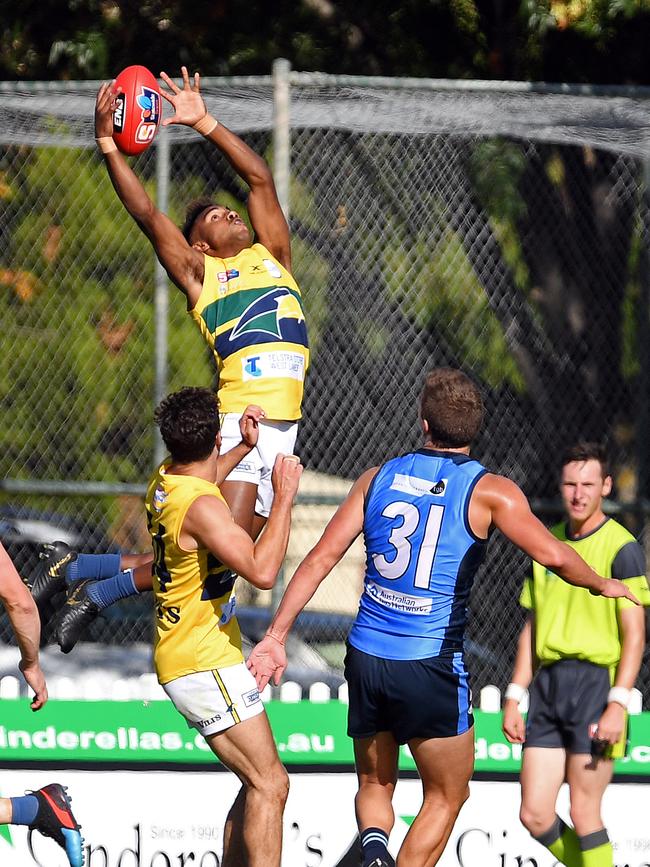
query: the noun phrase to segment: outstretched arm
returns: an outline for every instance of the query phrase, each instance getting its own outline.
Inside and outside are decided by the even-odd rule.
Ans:
[[[299,613],[303,610],[325,578],[339,561],[363,529],[365,494],[378,468],[373,468],[364,473],[353,486],[348,495],[326,527],[320,540],[304,559],[289,582],[280,604],[263,640],[257,644],[251,653],[247,662],[248,667],[256,678],[259,689],[264,689],[272,677],[277,686],[286,666],[285,639]]]
[[[188,551],[193,544],[209,550],[224,564],[259,589],[272,589],[287,550],[291,519],[291,509],[303,469],[296,456],[277,455],[272,477],[274,498],[270,513],[262,535],[256,542],[240,527],[235,523],[227,506],[216,497],[208,495],[200,497],[191,504],[184,520],[181,535],[181,544]]]
[[[639,605],[638,600],[624,583],[614,578],[606,579],[598,575],[570,546],[554,537],[532,512],[527,499],[519,487],[506,477],[487,474],[477,483],[475,491],[476,506],[487,508],[492,522],[506,537],[537,562],[550,569],[569,584],[590,590],[593,594],[616,598],[625,597]],[[470,507],[470,519],[472,514],[474,503]]]
[[[179,229],[168,217],[156,208],[139,179],[117,147],[112,147],[113,117],[116,106],[115,98],[117,94],[112,83],[105,83],[100,87],[97,97],[95,111],[95,133],[101,148],[103,143],[108,143],[106,149],[102,148],[103,156],[112,183],[124,207],[151,242],[160,261],[172,281],[187,295],[189,306],[194,306],[201,292],[204,273],[203,255],[190,246]]]
[[[160,92],[174,108],[176,113],[173,117],[163,121],[164,125],[177,123],[194,126],[199,122],[205,123],[205,136],[221,151],[235,171],[249,186],[248,211],[256,237],[287,270],[291,271],[291,257],[289,228],[279,203],[271,171],[265,160],[248,146],[243,140],[220,122],[211,125],[208,113],[200,93],[200,74],[195,72],[191,84],[187,68],[183,66],[181,70],[183,85],[181,90],[165,72],[161,72],[161,77],[170,90]]]
[[[21,658],[19,667],[28,685],[33,689],[35,694],[31,704],[32,710],[39,710],[46,702],[48,697],[45,679],[39,663],[40,622],[36,605],[29,591],[21,579],[4,547],[0,543],[0,597],[11,623],[20,650]]]

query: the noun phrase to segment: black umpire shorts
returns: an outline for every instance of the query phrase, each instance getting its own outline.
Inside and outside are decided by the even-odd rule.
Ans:
[[[562,748],[573,754],[592,754],[594,745],[591,735],[592,726],[596,724],[607,706],[607,698],[610,687],[609,669],[584,660],[567,659],[539,668],[529,689],[530,703],[527,718],[525,747]]]
[[[349,688],[348,735],[352,738],[365,738],[389,730],[400,745],[414,738],[435,738],[456,736],[469,730],[473,725],[469,678],[460,654],[448,657],[435,657],[419,660],[387,660],[364,653],[348,644],[345,662],[345,675]]]

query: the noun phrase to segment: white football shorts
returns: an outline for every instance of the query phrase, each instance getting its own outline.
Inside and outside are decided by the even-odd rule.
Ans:
[[[273,500],[273,490],[271,480],[273,468],[277,454],[293,454],[297,435],[298,423],[289,421],[272,421],[266,420],[259,423],[259,436],[257,445],[235,468],[227,477],[227,481],[244,481],[257,485],[256,513],[268,518]],[[235,413],[226,413],[221,416],[221,429],[222,443],[220,453],[224,454],[241,442],[241,434],[239,426],[240,415]]]
[[[223,731],[242,721],[263,712],[264,708],[255,680],[244,662],[232,666],[185,675],[162,685],[164,690],[190,727],[196,728],[202,735],[207,736]]]

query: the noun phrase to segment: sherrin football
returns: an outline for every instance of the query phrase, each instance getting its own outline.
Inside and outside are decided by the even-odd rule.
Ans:
[[[162,108],[160,90],[156,79],[148,69],[140,65],[132,65],[121,71],[115,80],[114,89],[122,88],[116,97],[117,105],[113,119],[113,138],[119,150],[128,155],[136,155],[145,150],[152,142],[158,129],[162,115]]]

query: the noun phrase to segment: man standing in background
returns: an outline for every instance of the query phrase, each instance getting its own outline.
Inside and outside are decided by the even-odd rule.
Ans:
[[[613,599],[587,595],[559,580],[554,572],[533,561],[532,574],[526,580],[520,600],[528,615],[519,639],[512,680],[505,693],[503,730],[510,743],[524,743],[521,777],[522,799],[520,819],[529,832],[566,867],[613,867],[613,851],[601,813],[602,798],[613,773],[613,759],[624,755],[626,740],[626,708],[640,668],[645,642],[645,611],[624,598]],[[612,483],[605,451],[598,443],[582,442],[568,449],[563,457],[560,488],[567,519],[552,528],[553,535],[572,547],[599,574],[624,581],[644,605],[650,605],[643,550],[632,534],[602,511],[603,499],[611,493]],[[556,814],[556,800],[563,781],[569,782],[571,829]],[[530,684],[530,707],[525,725],[518,705]]]

